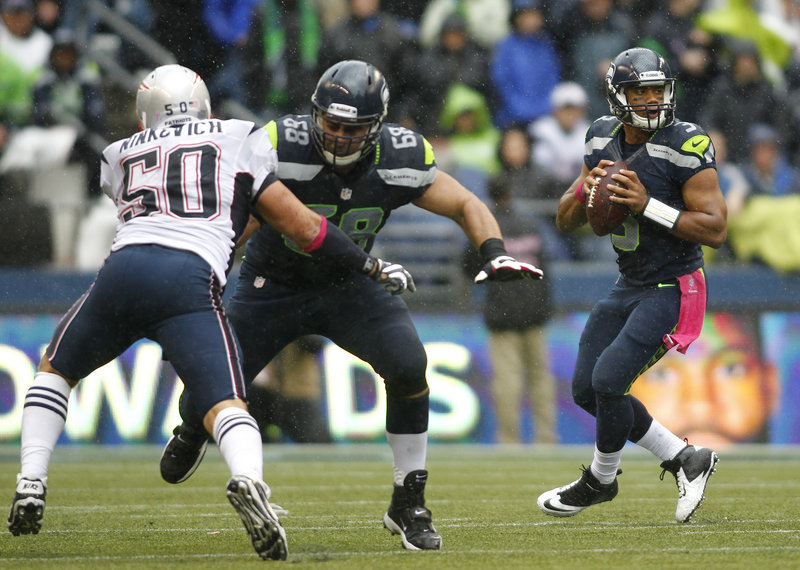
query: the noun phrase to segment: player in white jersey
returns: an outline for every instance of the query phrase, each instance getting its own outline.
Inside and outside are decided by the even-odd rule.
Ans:
[[[210,119],[148,129],[112,144],[105,150],[101,173],[101,187],[116,203],[121,222],[112,247],[112,252],[133,244],[157,244],[167,247],[194,251],[210,265],[223,283],[227,272],[235,235],[242,230],[234,224],[241,224],[254,192],[258,192],[268,175],[275,171],[277,159],[266,132],[247,121]]]
[[[306,252],[327,257],[352,270],[364,272],[396,293],[415,286],[403,267],[369,256],[340,230],[303,205],[276,177],[277,157],[266,131],[247,121],[212,119],[208,90],[198,74],[176,64],[156,68],[140,85],[136,99],[141,132],[105,148],[101,166],[101,188],[117,204],[119,223],[112,250],[92,285],[59,322],[25,398],[21,436],[21,468],[8,522],[12,535],[38,533],[41,527],[51,455],[65,424],[71,390],[81,378],[115,358],[140,337],[157,341],[192,395],[194,415],[214,438],[231,472],[226,494],[246,526],[255,550],[264,559],[285,560],[288,552],[285,533],[269,503],[270,489],[263,481],[262,442],[257,423],[247,411],[238,342],[223,311],[221,296],[236,241],[245,228],[251,208]]]

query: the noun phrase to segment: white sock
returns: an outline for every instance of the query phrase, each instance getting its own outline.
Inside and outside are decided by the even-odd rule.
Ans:
[[[412,471],[425,469],[427,449],[427,438],[428,436],[427,431],[419,434],[393,434],[386,431],[386,436],[393,453],[394,463],[394,485],[402,486],[406,475]]]
[[[232,476],[243,475],[261,481],[263,476],[263,451],[261,435],[256,421],[247,411],[234,406],[222,409],[217,415],[213,427],[215,441],[219,450],[230,470]]]
[[[21,477],[31,479],[40,479],[46,484],[48,468],[52,453],[65,425],[71,388],[65,379],[59,375],[47,372],[37,372],[25,398],[22,420],[21,435]]]
[[[617,475],[617,471],[621,461],[622,449],[616,452],[608,453],[600,452],[595,445],[594,457],[590,467],[591,472],[598,480],[602,484],[609,484],[613,482]]]
[[[646,434],[635,443],[651,452],[663,461],[674,458],[686,445],[684,441],[667,429],[654,418],[651,425]]]

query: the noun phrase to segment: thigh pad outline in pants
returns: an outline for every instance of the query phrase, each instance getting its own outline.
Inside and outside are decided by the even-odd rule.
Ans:
[[[299,337],[310,333],[303,332],[316,320],[313,310],[313,295],[276,286],[268,286],[269,290],[261,291],[254,290],[251,283],[239,281],[236,292],[227,307],[227,314],[241,346],[243,367],[246,382],[249,385],[260,371],[288,344]]]
[[[47,356],[54,368],[71,380],[78,380],[118,356],[134,342],[148,335],[152,325],[168,315],[164,307],[175,307],[170,294],[175,288],[174,283],[175,264],[181,272],[184,263],[201,263],[209,273],[211,268],[194,254],[152,246],[129,246],[110,254],[88,291],[74,304],[59,322],[47,350]],[[170,263],[160,263],[163,256]]]
[[[339,296],[336,317],[328,320],[324,334],[339,346],[371,365],[377,374],[385,380],[387,395],[397,397],[408,397],[425,391],[427,387],[426,375],[427,357],[405,302],[399,297],[390,295],[378,284],[368,279],[355,290]]]
[[[621,396],[627,394],[636,378],[664,354],[663,336],[672,330],[677,322],[680,308],[680,292],[675,288],[644,288],[636,295],[637,299],[621,331],[613,341],[601,354],[594,368],[592,379],[592,386],[595,392]]]

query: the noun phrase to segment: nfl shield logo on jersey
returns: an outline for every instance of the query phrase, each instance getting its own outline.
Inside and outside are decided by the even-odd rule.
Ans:
[[[342,188],[340,195],[341,199],[345,200],[349,200],[352,196],[352,189],[348,188]]]
[[[263,287],[266,281],[265,277],[261,276],[257,276],[254,280],[254,284],[253,282],[254,287],[259,289]]]

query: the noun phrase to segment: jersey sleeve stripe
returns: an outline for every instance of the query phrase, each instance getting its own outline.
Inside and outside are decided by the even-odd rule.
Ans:
[[[273,148],[277,149],[278,137],[277,127],[277,123],[273,120],[268,122],[264,127],[268,134],[273,147]]]
[[[293,162],[288,162],[280,161],[278,167],[278,176],[282,179],[288,179],[300,181],[308,181],[313,179],[323,169],[323,165],[305,164]]]
[[[435,157],[433,148],[431,144],[427,139],[423,138],[424,147],[425,151],[425,165],[431,165],[435,162]]]

